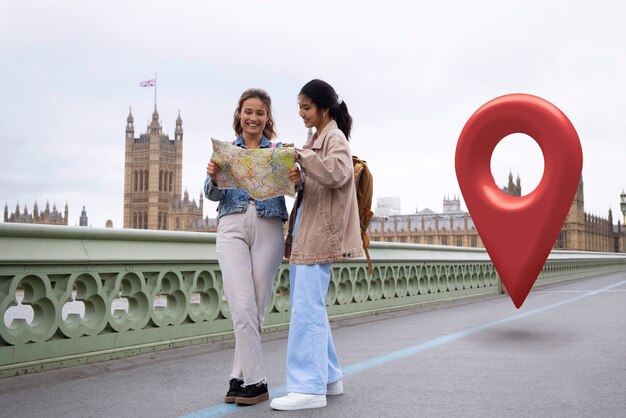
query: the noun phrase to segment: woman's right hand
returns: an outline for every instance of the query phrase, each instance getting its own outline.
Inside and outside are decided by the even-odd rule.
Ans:
[[[215,158],[211,158],[210,161],[207,166],[207,173],[211,178],[213,183],[217,185],[217,175],[220,169],[220,168]]]

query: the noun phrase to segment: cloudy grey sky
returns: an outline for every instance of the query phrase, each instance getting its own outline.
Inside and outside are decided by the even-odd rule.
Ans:
[[[123,220],[124,127],[130,106],[135,117],[136,135],[145,130],[153,108],[153,90],[137,84],[158,74],[158,109],[166,132],[173,136],[176,115],[180,109],[184,131],[183,187],[199,199],[210,149],[210,137],[232,138],[232,114],[240,93],[248,87],[264,87],[272,96],[280,140],[303,145],[307,133],[297,113],[297,94],[302,85],[314,77],[330,82],[345,100],[354,119],[352,151],[369,162],[375,177],[375,197],[401,196],[403,214],[428,207],[440,212],[444,195],[461,195],[454,171],[454,153],[459,134],[470,115],[485,102],[507,93],[530,93],[544,98],[558,106],[572,121],[580,137],[584,155],[585,210],[606,217],[610,207],[618,221],[620,192],[626,185],[625,165],[626,99],[626,3],[619,1],[417,1],[197,1],[0,1],[0,204],[32,208],[35,199],[41,208],[46,202],[70,206],[70,225],[77,224],[83,204],[93,226],[102,227],[109,218],[120,228]],[[524,192],[530,191],[540,181],[544,161],[534,140],[518,134],[504,139],[493,154],[492,168],[497,184],[505,185],[509,171],[521,176]],[[205,214],[215,217],[214,205],[205,200]]]

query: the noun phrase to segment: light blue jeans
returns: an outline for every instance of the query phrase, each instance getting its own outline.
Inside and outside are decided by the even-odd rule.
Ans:
[[[342,376],[333,341],[327,314],[325,301],[331,276],[331,264],[322,264],[308,265],[290,264],[290,296],[291,316],[289,328],[287,359],[287,386],[289,392],[325,395],[327,390],[327,384],[340,380]],[[293,234],[295,240],[300,214],[298,209]]]

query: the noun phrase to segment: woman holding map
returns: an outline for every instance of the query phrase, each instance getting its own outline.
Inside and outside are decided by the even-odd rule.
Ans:
[[[224,402],[252,405],[269,399],[261,346],[261,337],[266,310],[271,299],[273,281],[281,263],[284,249],[283,223],[288,217],[284,196],[255,201],[244,189],[219,189],[216,181],[221,168],[213,157],[207,167],[207,176],[204,186],[205,196],[212,201],[218,201],[218,213],[219,221],[216,244],[217,256],[223,279],[224,293],[229,303],[235,338],[235,352],[228,390]],[[244,149],[272,148],[270,140],[276,136],[272,115],[270,96],[262,89],[248,89],[241,95],[234,116],[233,127],[237,136],[233,144]]]
[[[315,127],[316,132],[301,149],[296,149],[296,159],[302,170],[295,168],[290,172],[291,179],[300,189],[290,217],[290,229],[284,255],[290,259],[290,289],[291,317],[289,329],[287,360],[287,379],[288,395],[273,399],[270,405],[275,410],[293,410],[326,407],[326,395],[338,395],[343,393],[342,376],[328,320],[325,301],[331,276],[331,262],[361,256],[363,252],[361,239],[352,160],[348,140],[352,123],[346,104],[329,84],[320,80],[313,80],[303,86],[299,94],[299,114],[307,128]]]

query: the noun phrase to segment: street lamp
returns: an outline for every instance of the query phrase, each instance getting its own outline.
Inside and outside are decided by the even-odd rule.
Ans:
[[[619,242],[619,251],[623,252],[625,250],[626,246],[626,192],[623,190],[620,196],[621,200],[620,201],[620,207],[621,211],[624,216],[624,221],[622,224],[622,236],[618,238]],[[618,232],[619,230],[619,224],[618,226]]]
[[[626,192],[623,190],[620,196],[621,199],[620,206],[621,211],[624,217],[624,221],[623,225],[625,225],[626,227]]]

